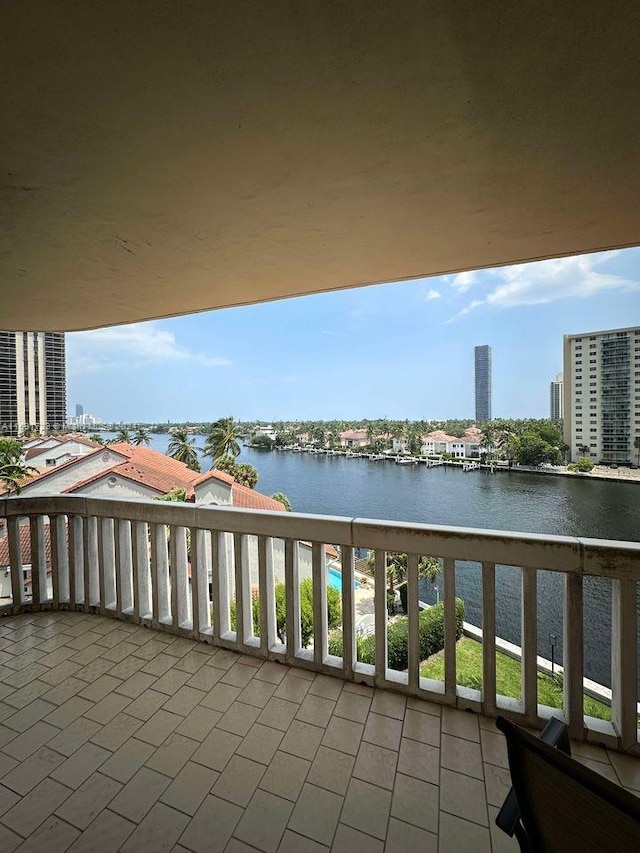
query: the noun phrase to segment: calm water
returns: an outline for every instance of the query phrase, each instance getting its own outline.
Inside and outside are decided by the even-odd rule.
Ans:
[[[267,494],[280,490],[288,496],[295,511],[314,513],[561,535],[640,541],[640,485],[528,474],[468,472],[443,467],[405,466],[353,458],[317,456],[301,453],[260,451],[243,447],[240,459],[255,465],[260,474],[257,489]],[[586,578],[585,583],[585,675],[601,683],[610,685],[611,588],[607,580]],[[562,659],[562,576],[541,571],[538,583],[538,654],[550,658],[550,635],[555,635],[556,660]],[[520,645],[520,571],[502,565],[496,569],[496,620],[498,636]],[[456,581],[458,594],[465,600],[467,621],[482,626],[480,572],[478,564],[457,562]],[[420,596],[427,602],[435,601],[435,589],[423,583]],[[169,436],[154,436],[152,446],[165,453]],[[200,447],[205,439],[199,436],[196,441]]]

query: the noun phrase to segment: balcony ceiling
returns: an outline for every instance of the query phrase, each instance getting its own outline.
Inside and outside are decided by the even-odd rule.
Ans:
[[[115,0],[108,3],[22,0],[4,5],[1,62],[0,327],[7,329],[74,330],[472,268],[637,244],[640,240],[639,12],[636,1],[566,3],[334,2]]]

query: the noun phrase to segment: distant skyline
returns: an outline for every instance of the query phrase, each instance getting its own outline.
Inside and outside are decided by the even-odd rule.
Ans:
[[[431,278],[365,287],[67,335],[68,405],[71,414],[77,403],[107,421],[146,422],[214,420],[227,414],[245,420],[393,418],[474,418],[474,346],[490,344],[493,357],[493,417],[549,417],[549,382],[562,368],[562,335],[632,325],[640,322],[640,249],[634,248]]]

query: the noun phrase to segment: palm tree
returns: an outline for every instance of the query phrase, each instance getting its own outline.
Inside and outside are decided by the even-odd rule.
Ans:
[[[198,472],[201,470],[198,458],[198,453],[195,444],[195,438],[190,436],[186,428],[174,428],[171,432],[171,439],[168,446],[167,455],[186,465],[192,470]]]
[[[96,433],[89,435],[89,439],[95,443],[100,445],[104,445],[107,443],[103,437]]]
[[[272,493],[271,498],[281,503],[286,511],[291,512],[292,508],[289,498],[285,494],[281,492],[277,492],[273,494]]]
[[[0,438],[0,479],[6,487],[9,494],[13,488],[18,494],[24,479],[33,473],[37,473],[36,469],[30,466],[25,465],[22,455],[22,445],[20,441],[12,438]]]
[[[238,424],[234,422],[233,417],[226,417],[218,420],[213,424],[205,443],[204,455],[214,460],[221,456],[228,455],[236,457],[240,454],[240,446],[237,440],[240,436],[240,432]]]
[[[388,551],[386,555],[386,569],[388,588],[393,593],[395,583],[402,583],[407,579],[408,563],[407,553]],[[441,572],[442,568],[439,558],[420,556],[418,562],[418,578],[428,580],[432,585]],[[375,573],[375,551],[371,550],[367,558],[368,568]]]
[[[150,444],[150,437],[149,430],[144,427],[138,427],[134,434],[132,443],[136,446],[144,445],[149,446]]]
[[[131,444],[132,442],[131,436],[128,428],[123,426],[117,433],[115,437],[111,443],[124,443]]]

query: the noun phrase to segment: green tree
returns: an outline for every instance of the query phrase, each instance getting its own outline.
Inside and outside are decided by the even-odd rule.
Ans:
[[[0,438],[0,480],[5,486],[9,494],[14,488],[17,494],[20,492],[23,482],[30,474],[37,473],[36,469],[25,464],[22,456],[23,450],[22,443],[14,438]]]
[[[135,446],[145,445],[148,446],[150,445],[150,434],[148,429],[140,426],[135,431],[132,442]]]
[[[174,428],[171,432],[171,439],[168,446],[167,453],[170,457],[180,461],[192,470],[198,472],[201,470],[198,458],[198,452],[195,446],[195,438],[191,437],[186,428]]]
[[[388,587],[393,592],[394,585],[402,583],[407,579],[408,565],[408,557],[406,553],[387,551],[386,556],[386,571]],[[433,583],[441,572],[441,564],[438,558],[427,556],[420,556],[418,563],[418,577]],[[375,574],[375,551],[371,550],[367,559],[368,568]]]
[[[123,443],[132,444],[132,439],[128,427],[124,427],[120,428],[115,437],[111,443]]]
[[[186,489],[174,486],[169,492],[154,499],[169,502],[187,502],[187,494]]]
[[[214,460],[224,455],[230,455],[235,458],[240,454],[240,446],[238,442],[240,435],[239,425],[234,421],[233,417],[219,418],[212,426],[205,443],[204,455]]]
[[[220,471],[226,472],[233,477],[235,481],[250,488],[255,488],[259,478],[258,470],[253,466],[247,463],[237,463],[232,455],[225,454],[215,459],[215,468]]]
[[[520,439],[520,446],[518,456],[518,463],[522,465],[531,466],[538,466],[546,462],[557,464],[561,458],[559,449],[551,445],[534,432],[525,432]]]
[[[277,492],[273,494],[272,493],[271,498],[281,503],[286,511],[291,512],[292,508],[289,498],[285,494],[280,492]]]
[[[105,439],[103,437],[96,433],[89,435],[89,439],[95,443],[100,445],[104,445],[107,443]]]
[[[568,468],[570,471],[574,471],[582,473],[587,473],[593,470],[594,466],[593,460],[589,457],[582,456],[576,462],[568,464]]]

